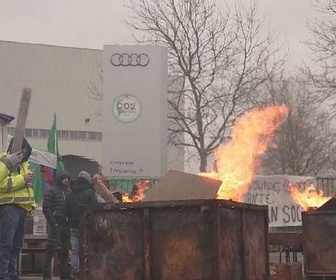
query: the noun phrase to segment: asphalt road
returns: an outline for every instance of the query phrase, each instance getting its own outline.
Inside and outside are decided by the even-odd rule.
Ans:
[[[40,275],[41,276],[35,275],[37,276],[20,276],[20,280],[42,280],[42,276]],[[59,280],[59,277],[53,277],[52,280]]]

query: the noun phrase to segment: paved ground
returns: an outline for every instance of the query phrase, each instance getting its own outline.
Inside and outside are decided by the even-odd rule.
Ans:
[[[42,276],[35,275],[37,276],[22,276],[21,275],[20,280],[42,280]],[[59,277],[53,277],[52,280],[59,280]]]

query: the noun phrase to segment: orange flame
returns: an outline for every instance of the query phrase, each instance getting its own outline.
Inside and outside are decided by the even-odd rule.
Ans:
[[[223,181],[217,193],[217,199],[229,199],[242,202],[244,194],[248,191],[248,188],[255,175],[255,171],[259,164],[259,157],[264,154],[268,147],[270,141],[276,131],[288,115],[289,109],[285,106],[273,106],[265,108],[257,108],[250,111],[237,120],[233,128],[231,140],[227,143],[219,146],[215,153],[216,162],[217,168],[216,172],[208,173],[201,173],[200,175],[217,179]]]
[[[121,196],[122,202],[134,202],[132,200],[132,196],[130,194],[126,193],[122,193]]]
[[[326,197],[322,196],[324,195],[322,190],[316,190],[315,186],[312,184],[301,191],[300,192],[299,187],[294,184],[290,184],[292,185],[289,185],[289,191],[292,197],[294,202],[300,206],[306,211],[310,208],[317,208],[321,206],[329,200],[332,198],[330,197]]]
[[[122,201],[125,202],[139,202],[143,200],[147,191],[148,191],[151,186],[151,182],[149,180],[145,180],[143,181],[139,181],[135,183],[136,188],[132,191],[135,191],[135,194],[131,194],[125,193],[122,194]]]

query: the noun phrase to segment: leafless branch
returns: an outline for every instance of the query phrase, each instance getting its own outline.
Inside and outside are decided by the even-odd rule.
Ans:
[[[226,140],[229,134],[229,130],[237,116],[252,106],[253,95],[257,94],[258,90],[273,74],[281,69],[283,58],[278,59],[278,49],[274,47],[272,36],[261,36],[261,22],[257,17],[257,5],[254,1],[249,7],[245,9],[238,5],[232,10],[219,11],[215,1],[211,0],[129,0],[128,6],[132,15],[126,22],[135,32],[135,38],[139,43],[154,44],[159,44],[167,47],[169,75],[178,77],[184,81],[174,90],[169,92],[169,107],[170,141],[175,144],[191,148],[197,151],[200,164],[200,171],[206,171],[208,158],[219,145]]]

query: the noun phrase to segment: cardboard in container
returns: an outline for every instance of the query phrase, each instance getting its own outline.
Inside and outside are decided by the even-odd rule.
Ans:
[[[302,264],[297,262],[293,262],[295,263],[271,263],[269,264],[270,270],[270,280],[303,280]]]

